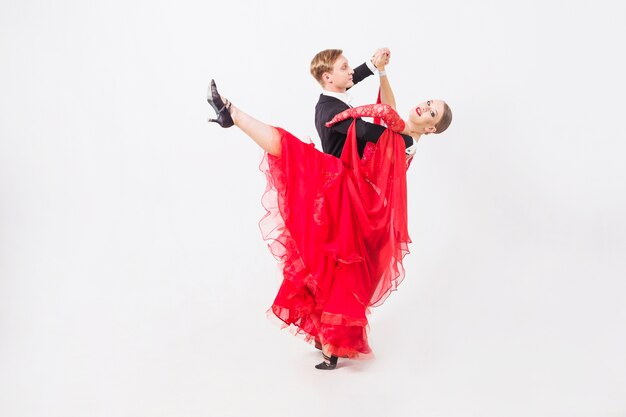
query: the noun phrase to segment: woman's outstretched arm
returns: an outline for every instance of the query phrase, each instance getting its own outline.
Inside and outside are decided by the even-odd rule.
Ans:
[[[390,106],[395,110],[397,110],[396,107],[395,97],[392,90],[388,77],[386,73],[386,65],[389,61],[390,55],[389,49],[379,57],[375,56],[373,62],[377,69],[378,69],[380,82],[380,99],[382,104],[386,104]]]
[[[333,119],[326,123],[326,127],[330,127],[334,124],[350,118],[357,119],[364,117],[379,117],[386,125],[389,129],[395,132],[401,132],[405,130],[405,122],[389,104],[370,104],[348,109],[336,115]]]

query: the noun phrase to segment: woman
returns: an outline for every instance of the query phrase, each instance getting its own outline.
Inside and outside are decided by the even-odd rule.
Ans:
[[[402,120],[390,104],[376,104],[349,109],[332,118],[327,127],[350,118],[371,117],[380,118],[388,127],[376,143],[368,143],[361,158],[357,149],[354,120],[351,126],[340,158],[320,152],[311,144],[306,144],[281,128],[270,126],[245,113],[220,96],[212,79],[207,99],[217,114],[216,119],[208,119],[224,127],[237,126],[266,152],[261,168],[267,176],[268,184],[262,203],[269,213],[259,222],[264,239],[268,240],[270,251],[282,264],[283,280],[270,312],[323,352],[324,359],[316,369],[335,370],[338,357],[356,358],[371,353],[367,338],[367,316],[370,306],[379,306],[404,278],[402,259],[408,251],[409,238],[407,229],[406,206],[406,171],[408,165],[404,141],[397,132],[404,132],[418,140],[422,134],[439,133],[447,128],[451,120],[450,108],[443,101],[429,100],[413,108],[406,120]],[[390,89],[381,82],[381,96],[390,97]]]

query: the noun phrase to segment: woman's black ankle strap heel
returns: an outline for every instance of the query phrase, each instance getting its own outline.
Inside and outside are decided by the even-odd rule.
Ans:
[[[323,354],[324,361],[321,363],[315,366],[316,369],[327,370],[333,370],[335,369],[337,365],[338,357],[333,355],[330,356],[330,357],[325,354]]]
[[[227,99],[225,104],[222,100],[217,90],[216,85],[214,80],[212,78],[209,88],[207,92],[207,100],[216,113],[217,117],[214,119],[209,117],[208,121],[218,123],[221,127],[226,128],[230,127],[234,125],[232,118],[229,111],[231,104]]]

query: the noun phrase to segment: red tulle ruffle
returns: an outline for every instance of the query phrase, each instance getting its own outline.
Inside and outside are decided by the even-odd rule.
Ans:
[[[311,343],[316,342],[330,346],[330,353],[342,357],[357,357],[371,352],[367,339],[367,314],[369,307],[381,305],[404,278],[402,259],[408,251],[406,196],[406,159],[403,139],[388,129],[376,144],[368,144],[362,160],[358,155],[353,122],[341,158],[322,153],[311,144],[307,144],[280,128],[282,148],[281,157],[265,155],[260,167],[267,177],[267,187],[261,201],[267,212],[259,223],[263,238],[268,242],[269,249],[282,266],[283,280],[273,304],[269,311],[288,327]]]

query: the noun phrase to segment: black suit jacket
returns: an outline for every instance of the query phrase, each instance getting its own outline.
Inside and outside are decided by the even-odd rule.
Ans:
[[[352,119],[345,120],[334,125],[329,128],[324,125],[339,113],[350,107],[342,101],[334,97],[321,94],[315,109],[315,125],[321,141],[323,151],[340,158],[346,139],[348,129],[352,123]],[[359,119],[357,119],[356,124],[357,146],[359,154],[362,158],[364,148],[367,142],[377,142],[380,137],[386,128],[382,126]],[[355,85],[367,77],[373,74],[365,63],[354,69],[353,80]],[[410,136],[402,135],[405,141],[405,147],[412,146],[413,140]]]

